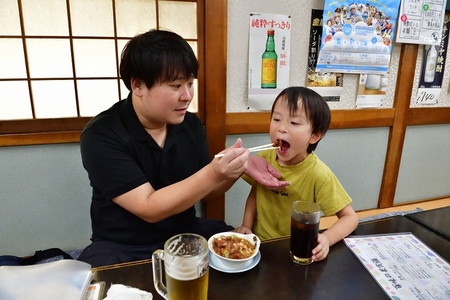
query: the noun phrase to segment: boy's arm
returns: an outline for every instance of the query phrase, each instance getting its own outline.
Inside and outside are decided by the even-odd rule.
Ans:
[[[331,246],[343,239],[356,229],[359,220],[358,217],[353,209],[350,205],[348,205],[335,214],[339,219],[328,229],[321,234],[319,234],[318,241],[318,245],[314,248],[312,252],[314,261],[319,261],[324,259],[328,255],[329,249]]]
[[[253,186],[248,196],[246,203],[243,220],[242,226],[239,227],[235,229],[236,232],[245,234],[250,233],[252,233],[252,229],[254,221],[256,217],[256,188],[257,187]]]
[[[339,219],[329,228],[322,234],[327,236],[329,242],[329,246],[331,246],[338,242],[349,235],[349,234],[355,230],[358,224],[359,219],[356,213],[350,205],[348,205],[335,214]]]

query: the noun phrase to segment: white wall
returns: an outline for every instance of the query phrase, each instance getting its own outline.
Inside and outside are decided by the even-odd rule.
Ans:
[[[87,173],[82,166],[80,150],[78,143],[64,144],[6,147],[0,147],[0,219],[0,255],[14,255],[21,256],[32,255],[35,251],[55,247],[67,250],[83,249],[90,243],[91,231],[90,210],[91,196],[92,192]],[[200,202],[196,207],[198,216],[201,213]]]
[[[87,175],[81,164],[81,158],[78,143],[71,144],[7,147],[0,147],[0,170],[2,170],[0,177],[0,255],[31,255],[36,250],[57,247],[67,250],[71,250],[83,248],[90,242],[91,231],[89,211],[91,195],[91,189]]]
[[[411,126],[407,128],[401,161],[400,165],[399,176],[395,195],[394,204],[400,204],[418,199],[437,198],[450,195],[450,124],[443,124],[441,125]]]

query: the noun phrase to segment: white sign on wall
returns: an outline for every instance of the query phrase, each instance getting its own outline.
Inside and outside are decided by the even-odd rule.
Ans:
[[[247,105],[251,108],[258,110],[270,110],[276,97],[284,88],[288,87],[289,83],[290,45],[291,19],[289,15],[254,13],[250,13],[250,20],[249,43],[249,62],[248,85],[248,101]]]

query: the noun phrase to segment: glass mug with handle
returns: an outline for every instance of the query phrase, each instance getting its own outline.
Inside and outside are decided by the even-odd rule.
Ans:
[[[290,256],[292,261],[297,264],[304,265],[308,265],[313,262],[312,255],[312,251],[317,245],[318,229],[319,231],[320,213],[321,210],[319,205],[313,202],[307,201],[296,201],[292,204],[291,215],[291,228],[290,251]]]
[[[209,251],[207,241],[205,238],[199,235],[190,233],[184,233],[172,237],[165,242],[164,250],[159,249],[154,252],[152,256],[153,280],[155,288],[159,294],[166,299],[175,300],[181,299],[186,300],[206,300],[208,292],[209,268]],[[162,275],[162,261],[164,261],[164,267],[166,283],[167,286],[164,285]]]

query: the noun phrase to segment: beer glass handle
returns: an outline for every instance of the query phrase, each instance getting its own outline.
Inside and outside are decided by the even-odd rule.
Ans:
[[[163,298],[168,299],[167,294],[167,289],[162,280],[163,273],[162,270],[162,262],[164,258],[164,251],[159,249],[153,253],[152,257],[152,261],[153,279],[154,286],[157,291]]]

